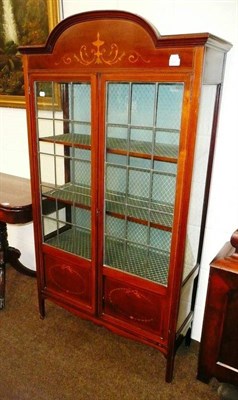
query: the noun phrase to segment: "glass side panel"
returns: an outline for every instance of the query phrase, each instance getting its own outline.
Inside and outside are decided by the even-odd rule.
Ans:
[[[38,149],[38,156],[40,176],[42,223],[42,232],[43,242],[68,252],[76,254],[91,260],[91,148],[91,82],[35,82],[36,129],[39,142]]]
[[[153,281],[167,286],[169,264],[176,186],[178,149],[180,137],[180,131],[183,95],[183,84],[173,83],[153,83],[107,82],[106,137],[105,164],[104,245],[104,264]]]
[[[187,229],[184,265],[184,270],[183,279],[185,280],[200,260],[198,260],[199,241],[201,246],[203,238],[201,235],[201,228],[202,216],[204,205],[204,197],[206,185],[206,179],[209,159],[214,115],[215,104],[217,92],[217,85],[203,85],[202,88],[197,132],[194,161],[193,174],[188,217],[187,225]]]

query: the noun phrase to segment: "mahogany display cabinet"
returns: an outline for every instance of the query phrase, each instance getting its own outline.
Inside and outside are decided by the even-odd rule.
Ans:
[[[180,340],[191,328],[193,314],[192,293],[198,271],[208,196],[213,152],[226,54],[231,44],[208,33],[167,36],[162,36],[147,22],[139,16],[124,11],[93,11],[74,15],[60,22],[52,32],[44,46],[20,47],[24,62],[31,172],[34,225],[40,310],[42,318],[45,314],[45,300],[50,300],[78,315],[110,329],[116,333],[152,346],[161,351],[167,359],[166,381],[171,381],[176,347]]]

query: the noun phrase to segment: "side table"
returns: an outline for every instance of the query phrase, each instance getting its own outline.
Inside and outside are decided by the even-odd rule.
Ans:
[[[6,264],[9,263],[18,271],[29,276],[36,276],[36,272],[24,266],[19,260],[21,254],[19,250],[8,245],[7,223],[12,224],[23,224],[32,221],[32,207],[31,194],[30,181],[27,179],[14,176],[2,173],[0,173],[0,309],[3,309],[5,304],[5,284]]]

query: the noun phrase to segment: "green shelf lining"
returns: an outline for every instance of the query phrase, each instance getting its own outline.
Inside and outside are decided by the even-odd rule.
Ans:
[[[105,244],[104,264],[109,267],[112,267],[141,277],[167,286],[169,263],[169,253],[158,250],[150,249],[146,247],[130,243],[125,244],[124,242],[106,237]]]
[[[163,225],[170,228],[172,227],[173,219],[173,206],[169,204],[162,204],[158,202],[151,202],[147,199],[134,196],[127,197],[123,194],[116,192],[106,192],[106,212],[109,212],[122,215],[126,215],[141,220],[149,221],[156,224]],[[48,191],[44,191],[43,196],[67,202],[68,203],[82,205],[89,207],[91,206],[91,197],[90,188],[86,186],[80,186],[68,183],[60,187]]]
[[[91,206],[91,192],[90,187],[85,186],[81,186],[70,183],[61,186],[50,190],[49,191],[45,190],[42,195],[45,197],[53,198],[59,200],[65,201],[74,204],[82,204],[86,206]],[[46,188],[46,186],[43,187]]]
[[[108,150],[120,150],[124,151],[128,153],[132,153],[134,152],[142,154],[152,155],[152,144],[151,142],[131,140],[116,138],[107,138],[107,142],[106,146]],[[178,146],[176,145],[159,143],[155,143],[153,155],[160,157],[168,157],[174,159],[178,159]]]
[[[63,232],[58,233],[54,236],[44,242],[50,245],[61,249],[67,252],[75,254],[87,259],[91,259],[91,234],[85,231],[73,228],[67,230]]]
[[[107,147],[108,151],[121,151],[129,153],[134,153],[145,154],[148,156],[152,156],[152,143],[150,142],[130,140],[130,145],[128,150],[128,139],[112,138],[107,138]],[[71,146],[91,146],[91,135],[75,134],[65,133],[65,134],[46,137],[40,138],[40,141],[48,142]],[[161,157],[165,157],[173,159],[178,159],[178,146],[176,145],[159,143],[155,143],[153,156]]]
[[[162,204],[158,202],[151,202],[147,199],[141,198],[134,196],[127,197],[124,195],[113,192],[106,192],[106,211],[109,212],[136,218],[142,220],[151,222],[157,224],[172,228],[173,218],[173,206],[166,204]]]
[[[43,141],[53,143],[57,143],[70,146],[77,145],[90,146],[91,144],[91,135],[82,134],[78,134],[66,133],[64,134],[51,136],[43,137],[39,138],[40,141]]]

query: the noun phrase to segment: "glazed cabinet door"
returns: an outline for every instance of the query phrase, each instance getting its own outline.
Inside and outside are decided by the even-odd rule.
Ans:
[[[37,154],[36,167],[38,171],[39,181],[36,185],[39,189],[39,221],[41,241],[40,252],[43,250],[44,281],[41,285],[54,296],[60,296],[66,301],[74,302],[87,310],[94,311],[95,271],[95,214],[95,175],[95,159],[97,130],[92,111],[95,106],[95,77],[83,77],[70,82],[62,78],[56,81],[47,79],[39,79],[34,82],[36,125],[36,140],[37,146],[35,150]]]
[[[114,79],[110,80],[105,79],[105,112],[103,128],[105,134],[103,176],[103,216],[101,238],[103,245],[102,255],[103,275],[102,289],[103,303],[102,311],[103,317],[112,321],[118,321],[135,329],[143,330],[164,337],[164,326],[163,321],[167,312],[167,292],[173,244],[173,233],[177,228],[173,228],[176,198],[179,153],[183,108],[185,101],[185,82],[146,79],[118,80]]]

